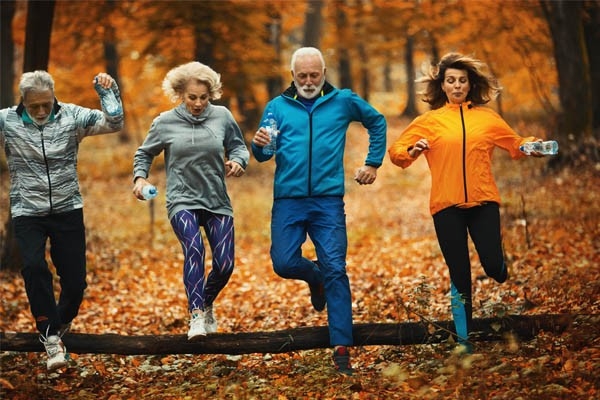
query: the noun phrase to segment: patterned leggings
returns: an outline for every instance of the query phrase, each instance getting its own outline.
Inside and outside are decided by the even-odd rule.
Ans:
[[[214,300],[227,283],[233,271],[234,265],[234,225],[232,216],[214,214],[205,210],[181,210],[170,221],[174,231],[181,244],[184,255],[183,279],[188,300],[189,311],[196,309],[202,309],[213,304]],[[205,249],[199,226],[203,227],[212,252],[212,270],[205,279]]]

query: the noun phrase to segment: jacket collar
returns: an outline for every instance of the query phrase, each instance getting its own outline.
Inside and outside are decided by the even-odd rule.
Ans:
[[[193,125],[200,124],[206,120],[210,115],[213,109],[212,103],[208,103],[206,107],[198,117],[193,116],[187,109],[183,102],[178,105],[178,106],[174,108],[174,111],[179,117]]]
[[[458,104],[447,102],[445,106],[446,108],[453,109],[457,109],[462,106],[464,110],[466,108],[470,109],[476,106],[472,102],[472,101],[468,100],[470,101],[466,101],[460,104]]]
[[[16,112],[22,120],[26,123],[34,123],[34,122],[28,114],[22,101],[23,100],[21,100],[17,107]],[[60,111],[61,107],[59,104],[57,99],[55,97],[54,101],[53,108],[49,119],[48,122],[53,121],[58,113]]]
[[[283,93],[283,95],[287,97],[294,98],[297,96],[297,89],[294,82],[292,81],[290,85]],[[326,80],[321,91],[320,97],[322,97],[328,94],[336,88],[327,81]]]

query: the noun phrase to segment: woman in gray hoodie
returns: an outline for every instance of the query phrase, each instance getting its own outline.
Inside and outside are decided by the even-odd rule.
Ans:
[[[225,107],[211,104],[210,100],[220,99],[222,88],[219,74],[209,67],[199,62],[191,62],[174,68],[167,73],[162,85],[164,93],[179,105],[155,118],[143,143],[136,152],[134,158],[134,195],[141,200],[145,200],[141,190],[149,183],[147,179],[153,159],[164,151],[166,174],[166,205],[170,222],[183,250],[184,256],[184,281],[190,315],[189,340],[216,332],[217,324],[213,312],[213,304],[217,296],[227,283],[234,269],[234,232],[233,211],[224,178],[231,176],[238,177],[244,174],[249,160],[249,152],[242,133],[231,112]],[[205,278],[205,249],[199,227],[203,227],[213,256],[211,273]]]

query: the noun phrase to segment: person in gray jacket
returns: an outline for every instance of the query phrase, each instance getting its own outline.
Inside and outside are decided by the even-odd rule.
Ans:
[[[177,106],[155,118],[145,139],[134,155],[134,182],[133,193],[139,200],[144,200],[143,187],[149,184],[147,180],[153,159],[164,151],[166,174],[166,207],[173,230],[181,244],[184,256],[183,274],[190,316],[188,339],[192,340],[217,331],[217,324],[213,311],[213,302],[230,279],[234,266],[234,230],[233,211],[224,178],[243,176],[249,160],[249,152],[242,133],[231,112],[223,106],[214,105],[209,101],[219,99],[222,93],[222,85],[219,74],[209,67],[199,62],[191,62],[174,68],[167,73],[162,85],[163,90]],[[205,278],[205,249],[199,227],[203,227],[212,252],[212,270]]]
[[[115,113],[109,114],[102,105],[103,111],[91,109],[72,104],[59,102],[54,95],[55,84],[51,75],[45,71],[39,70],[22,74],[19,86],[21,100],[18,105],[0,110],[0,146],[6,154],[10,178],[10,208],[16,241],[23,259],[22,273],[29,304],[48,357],[47,367],[50,371],[68,365],[68,356],[61,338],[69,329],[72,321],[78,314],[86,286],[86,255],[85,230],[83,216],[83,201],[79,186],[77,170],[77,159],[79,144],[84,137],[115,132],[122,129],[124,120],[118,87],[110,75],[101,72],[93,80],[103,105],[106,95],[113,95],[119,104]],[[57,304],[53,289],[53,277],[45,257],[46,241],[50,240],[50,256],[60,280],[60,294]]]

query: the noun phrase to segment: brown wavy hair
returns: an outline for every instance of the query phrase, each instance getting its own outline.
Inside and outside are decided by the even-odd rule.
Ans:
[[[448,102],[448,98],[442,88],[446,70],[450,68],[462,70],[466,70],[471,88],[466,99],[477,105],[485,104],[496,97],[502,89],[495,78],[489,73],[487,65],[478,59],[455,52],[444,55],[436,65],[432,65],[424,77],[417,79],[416,82],[426,84],[425,89],[421,93],[423,101],[429,103],[432,109],[437,109],[442,107]]]

